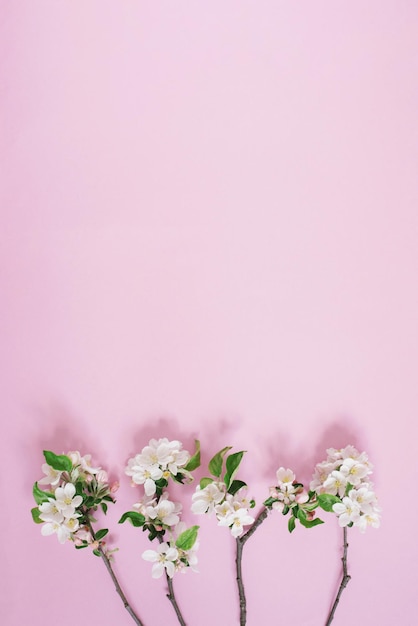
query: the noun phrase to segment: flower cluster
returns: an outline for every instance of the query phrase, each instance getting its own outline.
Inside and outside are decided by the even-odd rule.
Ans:
[[[94,533],[91,525],[92,518],[90,513],[100,506],[105,514],[107,510],[107,503],[115,501],[111,495],[117,488],[117,483],[111,488],[108,483],[107,473],[99,467],[93,467],[91,463],[91,455],[82,455],[77,451],[69,452],[65,455],[57,455],[50,451],[44,451],[45,462],[42,466],[44,476],[34,485],[33,494],[38,507],[32,508],[32,515],[35,522],[42,523],[41,533],[46,536],[56,534],[59,542],[64,543],[68,540],[74,542],[76,548],[82,548],[91,545],[95,552],[105,542],[99,543],[107,533],[107,528]],[[50,491],[43,490],[38,485],[49,486]]]
[[[198,546],[197,537],[198,525],[187,529],[181,519],[182,505],[170,499],[167,488],[170,477],[178,483],[192,480],[191,472],[200,465],[200,444],[196,441],[196,453],[192,456],[183,448],[182,443],[176,440],[170,442],[166,437],[158,440],[152,439],[144,449],[128,461],[125,473],[132,478],[132,485],[143,485],[144,493],[139,502],[133,505],[133,511],[126,512],[120,519],[120,524],[128,520],[136,527],[142,527],[142,531],[147,531],[150,542],[156,539],[161,543],[156,550],[146,550],[142,555],[144,559],[153,562],[152,575],[155,579],[160,577],[165,570],[168,577],[172,578],[175,572],[184,572],[188,566],[195,571],[197,562],[196,551]]]
[[[137,485],[144,485],[145,495],[152,496],[159,490],[167,486],[170,476],[178,482],[183,482],[185,478],[191,479],[191,475],[187,467],[190,460],[190,455],[187,451],[182,449],[182,443],[176,440],[170,441],[166,438],[157,439],[151,439],[148,445],[143,448],[142,452],[129,459],[125,473],[132,478],[132,482]]]
[[[209,463],[209,470],[214,478],[203,478],[192,497],[192,512],[196,514],[215,513],[218,520],[218,525],[229,528],[233,537],[238,538],[244,533],[245,527],[253,524],[255,520],[248,510],[255,506],[255,502],[246,498],[247,486],[244,482],[234,479],[244,453],[240,452],[229,455],[226,459],[225,473],[222,479],[224,457],[231,447],[226,447],[216,454]]]
[[[264,503],[267,509],[272,509],[280,512],[284,515],[291,513],[288,523],[288,528],[291,533],[295,528],[297,519],[305,528],[310,528],[322,523],[321,519],[315,517],[315,510],[318,505],[314,493],[308,493],[302,483],[297,482],[294,472],[292,470],[281,467],[276,471],[277,485],[270,488],[270,493],[269,497]]]
[[[170,532],[167,540],[160,543],[156,550],[147,550],[143,552],[142,558],[153,563],[152,574],[152,578],[159,578],[165,570],[168,577],[172,579],[176,572],[185,573],[189,566],[194,572],[198,572],[197,565],[198,560],[196,554],[199,544],[197,539],[198,525],[187,529],[184,522],[179,522],[174,529]]]
[[[370,477],[373,468],[365,452],[360,453],[354,446],[350,445],[338,450],[333,448],[327,449],[327,459],[316,466],[315,471],[310,487],[311,491],[318,493],[318,500],[324,499],[324,493],[328,498],[329,507],[338,517],[340,527],[353,526],[358,527],[361,532],[365,532],[368,526],[378,528],[380,524],[380,510]]]

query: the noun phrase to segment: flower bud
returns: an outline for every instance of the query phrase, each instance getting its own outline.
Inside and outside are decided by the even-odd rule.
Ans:
[[[116,482],[113,482],[110,488],[110,493],[116,493],[118,490],[120,485],[119,481],[114,481]]]
[[[96,478],[99,483],[108,483],[108,475],[106,471],[105,470],[101,470],[96,474]]]

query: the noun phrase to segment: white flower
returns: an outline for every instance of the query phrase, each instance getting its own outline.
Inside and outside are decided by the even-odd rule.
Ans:
[[[59,524],[64,520],[64,516],[61,510],[57,507],[57,503],[55,499],[49,497],[48,502],[41,503],[39,506],[40,514],[40,519],[46,522],[55,522]]]
[[[219,504],[214,507],[215,513],[218,520],[227,516],[234,512],[235,509],[233,507],[230,501],[226,500],[223,503]]]
[[[218,526],[224,526],[229,527],[234,538],[236,538],[243,534],[244,530],[244,526],[252,524],[256,520],[249,514],[247,509],[238,509],[225,517],[221,518],[218,522]]]
[[[60,523],[56,522],[48,522],[43,525],[41,529],[41,535],[46,536],[56,533],[57,535],[58,541],[62,544],[66,542],[69,539],[71,532],[67,527]]]
[[[369,489],[368,485],[361,485],[359,488],[350,490],[348,495],[353,501],[357,502],[359,506],[362,513],[373,513],[373,508],[376,503],[376,497],[374,492]]]
[[[356,523],[360,516],[360,508],[357,502],[348,497],[344,497],[341,503],[337,503],[332,506],[333,510],[338,517],[338,522],[341,527],[347,526],[351,522]]]
[[[81,505],[83,500],[80,495],[75,495],[76,491],[75,486],[71,483],[66,483],[64,487],[58,487],[55,491],[56,506],[62,513],[64,517],[69,518],[74,516],[75,509]]]
[[[347,483],[348,482],[346,476],[339,471],[335,470],[327,477],[323,485],[324,492],[334,495],[338,495],[340,497],[344,496]]]
[[[79,465],[83,471],[88,474],[95,474],[100,471],[101,467],[94,468],[91,464],[91,455],[89,454],[82,456],[79,451],[69,451],[66,456],[68,456],[72,462],[74,467]]]
[[[193,494],[192,499],[193,503],[191,509],[193,513],[198,514],[211,513],[216,505],[222,502],[225,496],[225,485],[221,483],[212,482],[202,489],[198,486],[195,493]]]
[[[157,464],[145,466],[137,463],[139,454],[135,459],[129,459],[128,466],[125,471],[126,474],[131,476],[133,483],[140,485],[143,483],[146,496],[153,496],[156,492],[156,488],[155,481],[159,480],[164,475],[161,469]],[[134,460],[134,464],[130,462]]]
[[[175,563],[178,557],[178,550],[167,543],[163,542],[158,547],[156,551],[152,550],[146,550],[142,555],[143,559],[154,563],[152,570],[152,578],[159,578],[163,573],[165,568],[169,577],[172,578],[175,572]]]
[[[44,463],[42,466],[42,470],[45,475],[43,478],[38,481],[38,484],[41,484],[54,486],[58,485],[61,478],[62,472],[54,469],[49,464]]]
[[[276,471],[277,482],[280,487],[292,484],[295,479],[295,475],[292,470],[288,469],[283,468],[285,467],[281,467]]]
[[[350,458],[346,458],[340,468],[340,472],[346,477],[346,481],[349,482],[354,486],[358,486],[362,481],[370,472],[370,470],[368,466],[354,459]]]
[[[354,522],[354,526],[358,527],[360,531],[364,533],[369,525],[375,528],[379,528],[380,524],[380,518],[379,514],[375,512],[370,512],[372,513],[367,513],[362,515]]]
[[[179,503],[175,503],[169,500],[168,500],[168,493],[163,493],[159,501],[155,506],[153,505],[147,506],[145,515],[155,523],[159,525],[174,526],[178,524],[180,520],[178,513],[181,513],[182,505]]]

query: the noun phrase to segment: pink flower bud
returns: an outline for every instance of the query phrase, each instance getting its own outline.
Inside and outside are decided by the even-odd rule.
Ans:
[[[99,483],[107,483],[108,481],[108,475],[106,471],[105,470],[101,470],[96,474],[96,478]]]
[[[119,481],[114,481],[116,482],[113,482],[110,488],[110,492],[112,493],[116,493],[118,490],[120,485]]]
[[[308,511],[310,512],[306,512],[306,516],[308,521],[312,521],[314,519],[315,515],[315,511]]]
[[[302,504],[308,502],[309,498],[309,497],[308,493],[304,490],[302,492],[297,495],[295,499],[298,504]]]

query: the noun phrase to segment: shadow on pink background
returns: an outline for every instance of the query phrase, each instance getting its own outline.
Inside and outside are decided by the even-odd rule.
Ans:
[[[224,445],[247,450],[241,471],[260,507],[280,465],[292,467],[306,483],[327,449],[352,443],[367,451],[375,467],[373,479],[384,511],[381,529],[350,535],[350,583],[339,605],[335,626],[347,626],[357,619],[385,626],[416,624],[416,504],[412,490],[417,476],[415,457],[418,358],[417,213],[418,8],[414,2],[145,2],[20,0],[0,6],[1,208],[0,251],[3,500],[0,621],[6,626],[39,625],[59,619],[60,626],[131,624],[100,560],[43,536],[30,519],[32,483],[41,477],[42,449],[88,452],[121,483],[118,502],[108,515],[118,574],[146,626],[176,624],[162,581],[151,580],[150,565],[140,558],[149,543],[139,530],[116,523],[140,496],[123,474],[124,463],[155,435],[181,439],[189,450],[201,439],[204,476],[209,458]],[[290,536],[281,516],[271,516],[247,544],[244,563],[249,626],[267,623],[323,626],[339,580],[341,537],[335,518],[310,531],[300,528]],[[233,540],[213,519],[200,518],[199,574],[187,573],[175,582],[188,626],[237,625]],[[180,492],[187,522],[196,523],[188,508],[194,486]]]

